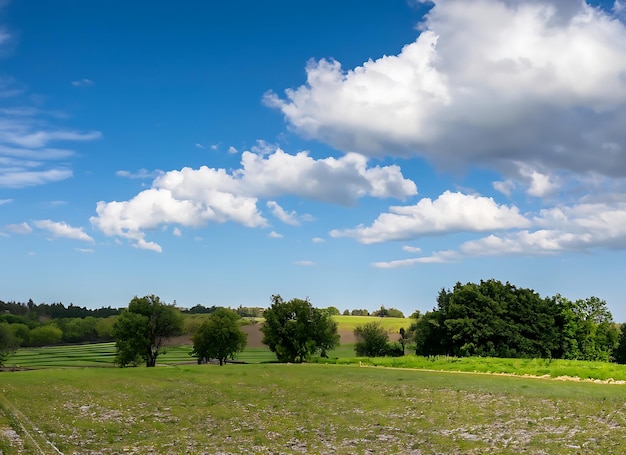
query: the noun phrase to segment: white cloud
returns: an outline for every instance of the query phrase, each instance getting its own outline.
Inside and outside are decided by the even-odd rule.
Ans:
[[[83,78],[83,79],[72,81],[71,84],[76,87],[89,87],[94,85],[94,83],[93,81],[89,79]]]
[[[419,253],[422,251],[421,248],[406,245],[401,248],[404,250],[404,251],[412,253]]]
[[[98,215],[91,218],[91,223],[107,235],[124,237],[132,241],[138,247],[145,238],[145,230],[154,229],[161,225],[178,224],[183,226],[198,227],[210,222],[234,222],[249,227],[267,227],[268,223],[257,208],[258,198],[274,198],[286,195],[295,195],[315,200],[341,204],[352,204],[361,196],[405,198],[417,192],[414,182],[404,178],[398,166],[368,167],[366,158],[352,153],[340,158],[313,159],[305,151],[292,156],[277,148],[271,153],[256,154],[247,150],[242,155],[241,168],[231,171],[203,166],[198,169],[185,168],[166,172],[155,178],[150,189],[143,191],[128,201],[98,202],[96,210]],[[269,201],[268,206],[279,219],[290,224],[313,218],[309,216],[297,217],[296,212],[286,213],[276,201]],[[155,244],[141,244],[156,251]]]
[[[278,239],[283,238],[283,235],[280,234],[274,231],[271,231],[268,235],[268,237],[275,239]]]
[[[195,143],[195,146],[198,148],[203,149],[206,147],[200,143]]]
[[[94,249],[82,248],[76,248],[77,251],[84,253],[94,253],[95,251]]]
[[[322,243],[326,242],[326,240],[322,238],[318,237],[314,237],[312,240],[313,243]]]
[[[13,233],[20,234],[28,234],[32,232],[33,231],[31,227],[25,222],[18,224],[13,224],[5,225],[5,230],[6,230]]]
[[[174,236],[181,237],[182,235],[182,234],[181,230],[177,227],[175,227],[172,231],[172,232]]]
[[[375,262],[371,264],[373,267],[383,269],[390,269],[411,267],[417,264],[422,264],[445,263],[454,262],[458,260],[460,256],[459,254],[453,251],[440,251],[442,252],[437,252],[431,256],[391,261],[387,262]]]
[[[499,205],[491,198],[446,191],[433,201],[429,198],[423,198],[417,204],[410,206],[391,206],[389,212],[381,214],[370,227],[360,226],[354,229],[338,230],[331,231],[331,237],[352,237],[365,244],[378,243],[391,240],[405,240],[418,238],[425,235],[431,235],[454,232],[501,230],[530,226],[530,221],[520,214],[518,208],[514,206]]]
[[[238,152],[237,148],[233,147],[235,146],[230,146],[228,150],[228,153],[231,154],[237,154]]]
[[[267,206],[272,210],[272,214],[281,221],[286,224],[295,226],[299,226],[300,224],[297,213],[294,211],[287,213],[279,204],[274,201],[268,201]]]
[[[34,221],[34,225],[38,228],[50,232],[55,238],[66,238],[80,240],[90,242],[94,241],[89,235],[85,233],[82,227],[79,228],[73,227],[64,222],[56,222],[48,219],[46,220],[40,220]]]
[[[0,199],[0,205],[8,204],[13,202],[13,199]]]
[[[284,99],[271,92],[265,95],[265,103],[281,111],[292,128],[307,137],[318,139],[347,152],[356,151],[372,156],[395,155],[421,155],[444,167],[480,165],[509,171],[511,163],[521,161],[544,170],[544,177],[552,169],[564,169],[579,173],[592,171],[607,175],[626,175],[626,63],[626,24],[582,1],[544,1],[522,2],[491,0],[435,0],[416,40],[403,48],[399,54],[368,61],[353,69],[342,69],[337,61],[320,60],[308,63],[306,85],[285,91]],[[530,191],[537,194],[547,190],[546,183],[536,180]],[[623,2],[617,2],[614,11],[623,11]],[[605,144],[616,144],[621,147],[606,148]]]
[[[380,268],[408,267],[419,263],[455,261],[470,257],[514,255],[533,256],[542,256],[570,252],[589,252],[600,248],[615,249],[626,249],[626,198],[622,195],[615,195],[610,202],[579,203],[571,206],[561,206],[542,210],[532,218],[532,229],[523,229],[502,234],[491,234],[481,238],[464,242],[459,247],[457,251],[436,251],[430,256],[386,262],[378,262],[371,265]]]

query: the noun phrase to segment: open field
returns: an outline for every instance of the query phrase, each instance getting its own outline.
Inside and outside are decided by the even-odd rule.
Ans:
[[[442,373],[352,366],[259,364],[226,366],[186,365],[177,367],[40,370],[0,374],[0,450],[5,454],[111,454],[115,453],[148,454],[284,453],[373,454],[496,453],[570,454],[577,453],[611,454],[626,453],[626,387],[615,385],[567,382],[488,375]]]

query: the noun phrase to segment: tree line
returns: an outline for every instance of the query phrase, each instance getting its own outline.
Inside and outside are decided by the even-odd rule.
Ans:
[[[358,356],[404,355],[409,347],[418,355],[486,356],[503,357],[554,358],[626,362],[626,324],[619,325],[615,323],[605,301],[595,297],[571,301],[559,295],[544,298],[531,289],[522,288],[495,280],[486,280],[479,283],[458,283],[451,289],[439,291],[434,309],[422,315],[419,311],[413,312],[411,326],[401,328],[394,342],[389,342],[389,334],[380,322],[375,321],[355,327],[355,351]],[[41,307],[47,315],[51,306],[59,310],[63,305],[8,304],[23,314],[0,313],[0,364],[11,349],[20,346],[57,344],[61,342],[116,340],[116,363],[121,366],[136,365],[142,361],[153,367],[165,341],[185,331],[185,321],[193,321],[191,353],[199,362],[214,359],[222,364],[246,347],[246,335],[240,329],[242,315],[262,315],[265,320],[262,325],[263,341],[281,362],[303,362],[314,356],[324,356],[339,344],[338,326],[333,317],[340,313],[336,307],[316,309],[308,299],[293,299],[286,301],[279,295],[271,295],[271,305],[260,313],[260,307],[240,307],[236,309],[197,306],[187,311],[162,302],[156,295],[133,298],[127,307],[119,310],[119,314],[101,318],[91,316],[38,321],[32,317]],[[396,316],[395,309],[382,307],[372,314],[383,318]],[[206,313],[202,319],[188,319]]]

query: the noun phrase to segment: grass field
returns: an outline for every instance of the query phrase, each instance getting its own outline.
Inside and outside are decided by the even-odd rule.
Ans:
[[[626,390],[623,386],[469,374],[458,374],[352,366],[260,364],[216,366],[199,365],[125,369],[47,369],[0,374],[0,449],[3,454],[177,454],[282,453],[375,454],[496,453],[570,454],[579,453],[612,454],[626,453]]]

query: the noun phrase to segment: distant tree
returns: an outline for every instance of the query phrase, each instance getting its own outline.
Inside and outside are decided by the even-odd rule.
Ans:
[[[59,344],[62,340],[63,332],[57,325],[53,323],[48,324],[33,328],[29,333],[29,345],[34,346],[50,346]]]
[[[148,367],[154,367],[158,356],[161,351],[164,341],[173,336],[180,334],[182,330],[182,317],[179,310],[175,306],[162,303],[159,297],[154,295],[150,295],[140,298],[135,296],[131,301],[127,309],[123,309],[113,327],[112,335],[116,342],[117,353],[116,362],[119,366],[136,365],[143,359]]]
[[[346,309],[345,309],[342,314],[345,316],[349,316],[350,314],[350,310]]]
[[[354,330],[354,334],[357,340],[355,345],[355,349],[357,356],[375,357],[380,356],[384,356],[388,350],[389,335],[380,322],[374,321],[358,326]]]
[[[383,305],[382,305],[379,310],[374,311],[372,314],[373,316],[382,317],[391,317],[404,318],[404,314],[400,310],[393,308],[387,308]]]
[[[420,311],[421,310],[415,310],[409,317],[409,318],[414,319],[419,319],[422,315]]]
[[[351,311],[351,315],[354,316],[369,316],[370,314],[368,310],[366,309],[355,309]]]
[[[16,350],[19,345],[19,341],[12,331],[9,324],[4,322],[0,324],[0,367],[3,366],[8,357]]]
[[[224,308],[219,308],[210,314],[208,320],[203,323],[193,337],[193,348],[192,355],[200,359],[217,359],[222,366],[227,359],[234,359],[236,355],[245,348],[247,339],[247,334],[240,330],[238,323],[240,317],[235,311]]]
[[[341,314],[339,309],[333,306],[329,306],[329,307],[325,309],[328,315],[333,316],[339,315]]]
[[[272,304],[264,313],[265,321],[261,329],[264,335],[263,341],[277,357],[280,362],[302,362],[318,352],[322,355],[339,344],[339,336],[337,330],[337,325],[325,311],[313,307],[309,301],[296,298],[285,302],[279,294],[271,297]]]
[[[405,317],[402,311],[395,308],[389,308],[387,311],[387,317],[401,318],[405,318]]]

